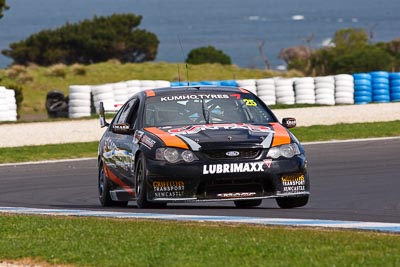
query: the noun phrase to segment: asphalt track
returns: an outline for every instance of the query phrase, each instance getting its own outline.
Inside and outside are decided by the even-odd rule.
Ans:
[[[94,159],[49,163],[13,165],[0,165],[0,207],[23,207],[47,209],[87,210],[102,211],[114,211],[134,213],[149,213],[191,215],[244,216],[263,218],[286,218],[380,222],[400,223],[400,138],[391,139],[309,144],[305,145],[308,159],[312,193],[309,204],[302,208],[286,210],[279,209],[274,200],[264,200],[260,207],[249,209],[236,209],[232,202],[177,204],[169,205],[168,209],[146,210],[138,210],[133,202],[126,208],[104,208],[100,206],[97,197],[97,167]]]

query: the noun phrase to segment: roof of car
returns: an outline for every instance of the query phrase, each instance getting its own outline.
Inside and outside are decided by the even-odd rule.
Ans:
[[[241,88],[236,87],[216,86],[192,86],[184,87],[186,86],[181,86],[179,87],[171,87],[152,89],[145,90],[147,96],[152,96],[161,94],[161,95],[165,94],[174,93],[181,93],[186,92],[184,93],[193,92],[213,92],[213,93],[217,92],[236,93],[240,92],[244,93],[248,93],[250,92],[246,90]]]

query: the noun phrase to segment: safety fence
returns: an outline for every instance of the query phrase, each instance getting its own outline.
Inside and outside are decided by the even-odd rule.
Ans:
[[[15,91],[12,89],[8,89],[4,86],[0,86],[0,121],[16,121],[17,119],[17,106],[15,96]]]

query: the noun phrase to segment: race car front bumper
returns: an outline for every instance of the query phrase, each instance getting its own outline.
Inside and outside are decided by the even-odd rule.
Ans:
[[[170,164],[163,161],[147,160],[148,173],[147,185],[148,201],[176,202],[219,201],[237,200],[260,199],[283,197],[299,197],[309,195],[309,179],[307,171],[307,162],[305,156],[302,154],[289,159],[283,158],[274,160],[232,161],[214,161],[208,164],[200,161],[189,163]]]

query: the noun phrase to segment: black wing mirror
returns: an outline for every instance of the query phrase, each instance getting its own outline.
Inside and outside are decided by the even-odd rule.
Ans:
[[[110,123],[106,122],[105,115],[104,105],[103,102],[100,102],[99,111],[99,116],[101,128],[109,126],[109,124]]]
[[[287,128],[292,128],[296,127],[296,119],[294,118],[283,118],[282,121],[282,125]]]

